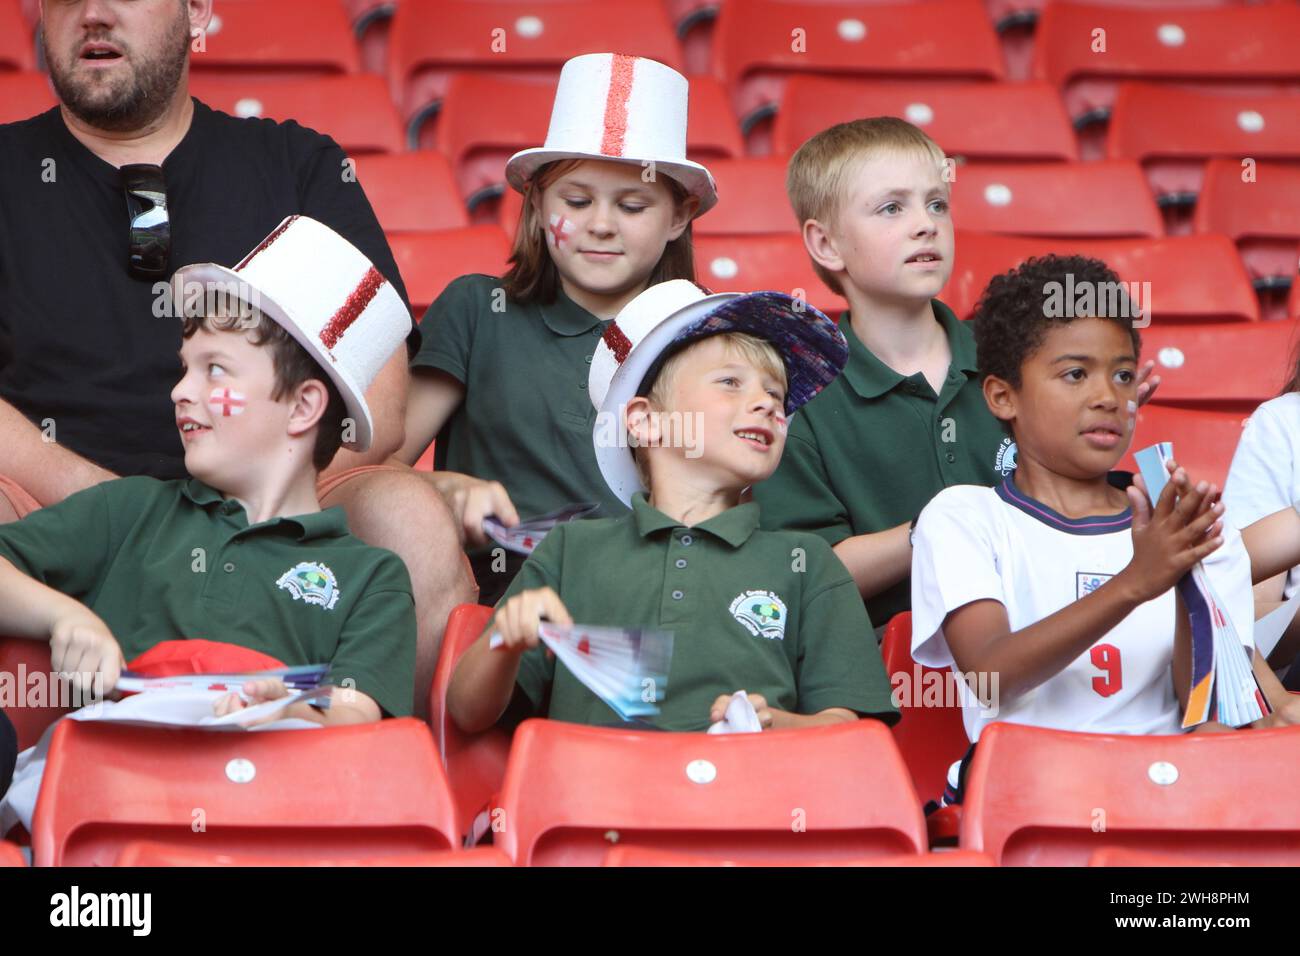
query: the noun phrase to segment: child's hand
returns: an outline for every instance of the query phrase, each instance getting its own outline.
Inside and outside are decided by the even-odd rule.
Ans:
[[[500,649],[519,652],[535,647],[539,644],[538,630],[540,622],[544,619],[559,625],[571,626],[574,622],[557,594],[551,588],[541,588],[521,592],[508,600],[495,612],[490,629],[494,645]]]
[[[449,487],[443,487],[444,496],[461,528],[463,538],[469,547],[479,547],[487,545],[490,541],[483,529],[483,519],[494,514],[506,527],[512,527],[519,522],[519,516],[505,488],[498,482],[484,480],[465,475]]]
[[[1155,360],[1147,360],[1139,371],[1135,383],[1137,387],[1136,394],[1136,404],[1142,406],[1151,400],[1161,382],[1160,376],[1153,374],[1155,367]]]
[[[247,682],[242,685],[243,694],[250,699],[246,702],[239,693],[230,692],[217,699],[213,706],[214,715],[220,717],[254,705],[288,696],[289,692],[280,678],[266,678]],[[253,725],[283,718],[286,714],[278,713],[253,722]]]
[[[1264,727],[1283,727],[1300,725],[1300,695],[1288,694],[1288,699],[1274,710],[1257,725]]]
[[[56,619],[51,629],[50,646],[52,670],[66,677],[76,692],[84,697],[96,691],[106,696],[115,686],[126,664],[120,647],[105,623],[88,609],[81,608]],[[102,677],[102,686],[96,687],[96,674]]]
[[[756,714],[763,730],[772,729],[774,717],[773,712],[765,698],[761,695],[755,694],[746,694],[749,702]],[[710,724],[717,723],[725,718],[727,708],[735,694],[724,694],[715,699],[710,709]],[[742,689],[739,693],[745,693]]]
[[[1127,581],[1140,601],[1152,600],[1172,587],[1196,564],[1223,544],[1221,517],[1225,507],[1218,501],[1219,488],[1202,481],[1193,488],[1184,469],[1175,467],[1153,510],[1147,498],[1145,486],[1138,478],[1128,492],[1133,512],[1133,558],[1120,575]]]

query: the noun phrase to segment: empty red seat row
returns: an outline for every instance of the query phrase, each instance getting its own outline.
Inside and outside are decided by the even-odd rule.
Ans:
[[[1047,6],[1039,22],[1034,75],[1063,90],[1069,115],[1077,122],[1104,119],[1114,101],[1118,81],[1140,78],[1189,82],[1288,86],[1298,88],[1293,51],[1300,42],[1300,10],[1293,4],[1263,4],[1225,7],[1128,9],[1114,4],[1079,3],[1057,0]],[[1176,118],[1186,124],[1191,116],[1181,115]]]
[[[940,296],[960,317],[970,317],[990,278],[1015,267],[1031,257],[1049,253],[1086,255],[1106,262],[1142,301],[1135,297],[1132,304],[1149,310],[1152,321],[1253,321],[1259,319],[1259,307],[1250,281],[1231,241],[1222,234],[1150,239],[1046,239],[964,233],[958,231],[953,274]]]
[[[1195,230],[1202,233],[1223,233],[1236,242],[1247,270],[1257,287],[1290,286],[1294,281],[1300,261],[1300,166],[1262,162],[1251,158],[1213,160],[1205,167],[1203,185],[1196,204],[1193,222]]]
[[[563,63],[577,54],[614,51],[645,56],[679,69],[681,60],[673,31],[662,5],[623,0],[593,4],[576,0],[550,0],[542,4],[513,2],[484,4],[467,0],[405,0],[391,22],[387,70],[391,91],[405,120],[418,128],[423,118],[435,112],[446,95],[448,81],[454,72],[485,69],[498,77],[540,75],[555,79]]]
[[[256,78],[274,80],[358,72],[360,63],[349,19],[342,3],[315,0],[224,0],[214,5],[212,19],[204,35],[191,44],[191,69],[193,74],[238,72],[245,79]]]

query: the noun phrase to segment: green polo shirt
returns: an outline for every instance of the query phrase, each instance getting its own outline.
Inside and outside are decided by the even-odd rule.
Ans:
[[[366,693],[390,716],[412,713],[416,636],[414,603],[407,568],[394,553],[367,545],[349,533],[342,508],[248,525],[244,506],[197,480],[162,481],[132,476],[97,485],[8,525],[0,525],[0,554],[28,575],[85,604],[107,623],[128,662],[163,640],[199,638],[236,644],[265,653],[290,666],[331,662],[330,682]]]
[[[883,531],[911,521],[940,490],[955,484],[994,485],[1014,469],[1014,445],[986,406],[976,366],[974,331],[941,302],[932,299],[935,314],[948,336],[952,358],[941,392],[937,396],[922,373],[904,377],[883,363],[855,336],[847,312],[838,322],[850,345],[846,370],[792,418],[782,461],[772,478],[755,486],[754,495],[763,508],[763,526],[813,532],[832,545],[852,536]],[[883,626],[894,614],[910,609],[910,579],[906,579],[865,602],[872,620]]]
[[[411,366],[445,371],[465,386],[465,397],[436,440],[435,467],[502,483],[522,518],[538,515],[570,503],[593,502],[602,506],[596,516],[618,516],[628,511],[603,481],[595,459],[593,440],[596,413],[586,389],[593,353],[607,324],[560,292],[552,305],[523,305],[506,299],[500,278],[471,274],[452,281],[422,319],[423,343]]]
[[[664,629],[674,632],[673,654],[660,714],[648,721],[660,730],[705,731],[714,699],[741,689],[761,695],[776,708],[807,715],[837,706],[892,722],[898,717],[868,617],[848,572],[824,541],[808,533],[759,531],[759,506],[745,503],[689,529],[648,504],[644,494],[637,494],[630,515],[560,525],[547,536],[512,583],[505,599],[523,590],[550,586],[579,624]],[[618,715],[539,648],[522,655],[515,702],[508,720],[529,713],[582,724],[624,726]]]

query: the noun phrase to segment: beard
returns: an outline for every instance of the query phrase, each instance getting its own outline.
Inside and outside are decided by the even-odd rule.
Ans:
[[[188,17],[181,11],[156,55],[143,62],[134,61],[131,49],[121,42],[114,40],[131,69],[110,80],[98,75],[75,75],[80,58],[78,54],[83,43],[96,40],[110,41],[108,36],[85,36],[78,40],[68,62],[53,55],[44,34],[41,40],[52,83],[61,102],[72,114],[85,123],[101,130],[118,132],[139,130],[161,116],[168,107],[179,85],[188,60],[190,37]]]

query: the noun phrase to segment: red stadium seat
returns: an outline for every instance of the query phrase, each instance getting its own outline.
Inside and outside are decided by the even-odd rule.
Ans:
[[[1231,734],[1140,736],[1079,734],[999,722],[983,730],[968,776],[962,823],[961,848],[990,854],[1000,865],[1085,865],[1096,850],[1112,847],[1213,860],[1249,861],[1253,864],[1300,862],[1300,803],[1288,798],[1300,783],[1300,765],[1293,759],[1300,741],[1299,729],[1249,730]]]
[[[0,73],[0,123],[8,123],[26,119],[44,112],[58,104],[46,74],[31,72],[17,73]]]
[[[406,286],[413,314],[418,320],[437,297],[453,279],[468,273],[502,275],[507,267],[510,250],[505,234],[496,225],[481,225],[416,234],[397,234],[388,237],[393,254]]]
[[[374,857],[448,849],[457,846],[452,798],[427,726],[412,717],[369,724],[313,730],[220,733],[120,727],[66,720],[55,731],[33,821],[32,844],[36,865],[109,865],[127,844],[140,839],[202,848],[206,852],[298,857],[320,852],[322,846],[341,857]]]
[[[1107,847],[1093,852],[1088,861],[1088,867],[1161,867],[1228,867],[1236,865],[1248,865],[1252,866],[1267,865],[1254,862],[1236,864],[1229,862],[1181,856],[1165,853],[1157,853],[1120,847]]]
[[[1152,403],[1141,408],[1129,452],[1117,466],[1120,470],[1138,471],[1132,452],[1159,442],[1172,441],[1176,460],[1188,469],[1194,480],[1208,480],[1223,488],[1247,415],[1241,412],[1231,412],[1167,407]]]
[[[967,165],[958,168],[952,188],[952,211],[954,222],[964,230],[1030,236],[1080,238],[1155,238],[1163,236],[1163,223],[1140,167],[1132,161],[1105,161],[1088,163]]]
[[[484,3],[473,0],[404,0],[393,19],[389,42],[389,78],[391,91],[408,125],[408,142],[418,142],[422,125],[439,108],[452,72],[482,69],[500,77],[542,73],[554,83],[564,62],[579,54],[609,52],[646,56],[678,69],[681,65],[676,40],[663,7],[634,0],[609,0],[595,5],[584,0],[548,0],[544,3],[516,0]],[[515,103],[497,102],[489,115],[515,112]],[[541,117],[544,124],[550,115],[549,103]]]
[[[1236,242],[1245,265],[1257,288],[1289,288],[1294,282],[1300,257],[1300,166],[1229,159],[1210,160],[1205,168],[1203,185],[1195,209],[1193,221],[1195,232],[1223,232]]]
[[[1300,10],[1293,4],[1265,4],[1197,9],[1138,9],[1055,0],[1046,7],[1038,26],[1034,76],[1063,89],[1067,112],[1079,126],[1104,121],[1115,100],[1115,87],[1121,80],[1142,78],[1205,84],[1251,84],[1257,89],[1298,88],[1294,52],[1300,44]],[[1191,128],[1190,112],[1167,118]]]
[[[794,0],[727,0],[715,26],[714,70],[733,93],[733,105],[746,134],[781,102],[784,80],[796,73],[937,79],[992,80],[1003,77],[1002,57],[981,0],[932,0],[926,3],[856,4]]]
[[[1069,161],[1077,157],[1074,135],[1055,90],[1044,84],[924,82],[872,82],[795,75],[787,82],[773,128],[773,153],[787,157],[813,135],[834,124],[858,118],[886,115],[903,118],[923,129],[949,156],[958,161]]]
[[[1294,319],[1300,319],[1300,281],[1293,284],[1289,301],[1287,307],[1287,316]]]
[[[251,79],[280,79],[356,72],[359,68],[359,58],[346,12],[341,3],[316,0],[225,0],[214,5],[213,19],[202,39],[203,49],[197,51],[191,43],[191,74],[207,73],[236,74]]]
[[[17,731],[19,751],[35,745],[50,724],[71,710],[72,692],[67,686],[55,680],[51,672],[51,660],[48,642],[14,638],[0,638],[0,680],[10,684],[11,689],[21,699],[11,705],[8,701],[0,704]],[[9,695],[0,692],[0,702]],[[61,703],[65,706],[48,706]]]
[[[925,829],[916,795],[887,727],[873,720],[793,731],[718,736],[699,733],[654,733],[590,727],[537,719],[525,721],[516,731],[502,792],[503,825],[495,843],[519,865],[593,865],[600,862],[612,842],[740,859],[858,858],[925,851]]]
[[[709,73],[712,67],[713,34],[716,18],[724,0],[665,0],[665,5],[681,46],[685,71],[691,76]]]
[[[785,188],[786,160],[772,157],[712,161],[708,165],[718,185],[719,196],[726,198],[705,215],[693,222],[694,236],[770,235],[774,234],[799,235],[800,228],[788,201]]]
[[[1124,84],[1120,89],[1111,118],[1107,156],[1142,161],[1159,203],[1175,208],[1191,206],[1201,190],[1205,160],[1218,156],[1240,161],[1244,156],[1257,160],[1300,160],[1300,95],[1249,93],[1205,93],[1145,84]]]
[[[0,841],[0,868],[13,867],[25,867],[29,864],[21,848],[14,844],[6,841]]]
[[[429,698],[430,723],[445,766],[456,804],[457,828],[460,835],[472,835],[470,842],[476,842],[491,821],[485,814],[490,810],[504,777],[510,746],[510,734],[495,728],[473,736],[462,733],[446,712],[446,695],[457,661],[488,625],[493,613],[492,608],[475,604],[463,604],[454,608],[448,620]]]
[[[734,291],[745,292],[759,290],[779,291],[804,299],[833,317],[848,307],[844,299],[828,289],[814,271],[800,235],[780,235],[732,236],[725,237],[701,235],[694,240],[694,254],[697,282],[715,291]]]
[[[0,0],[0,71],[13,70],[29,70],[35,67],[34,47],[32,31],[17,0]]]
[[[382,79],[368,74],[328,76],[272,82],[251,80],[204,73],[195,76],[191,82],[191,94],[216,109],[239,117],[263,117],[282,121],[292,119],[301,125],[331,136],[348,155],[398,152],[404,149],[402,126]]]
[[[1263,322],[1246,325],[1191,325],[1156,322],[1141,331],[1143,360],[1153,359],[1162,381],[1154,399],[1155,403],[1250,413],[1262,402],[1277,396],[1294,369],[1296,349],[1300,341],[1300,326],[1290,322]]]
[[[389,155],[362,157],[355,165],[356,174],[385,232],[389,234],[460,228],[469,224],[446,157],[435,151],[419,151]]]
[[[1259,319],[1259,306],[1250,282],[1230,240],[1220,235],[1193,236],[1161,239],[1102,240],[1025,238],[961,232],[957,233],[954,272],[939,297],[961,317],[968,318],[991,278],[1033,257],[1053,253],[1064,255],[1076,254],[1098,258],[1110,265],[1124,283],[1149,283],[1149,301],[1134,304],[1151,307],[1154,321],[1253,321]],[[1129,286],[1145,296],[1146,286]]]
[[[504,189],[504,168],[507,159],[521,149],[539,146],[545,141],[556,87],[555,76],[549,73],[528,77],[501,76],[485,72],[467,72],[453,75],[447,82],[436,128],[436,140],[439,150],[450,159],[460,196],[473,208],[481,201],[499,196]],[[428,140],[434,127],[426,126],[424,140]]]
[[[937,800],[943,794],[951,764],[962,759],[970,745],[965,729],[960,704],[955,701],[955,689],[949,692],[951,670],[926,667],[913,660],[911,653],[911,612],[903,612],[891,618],[885,630],[881,647],[882,656],[902,718],[892,729],[895,742],[907,765],[916,791],[922,800]],[[933,700],[934,688],[939,688],[938,701]]]
[[[358,43],[362,68],[367,71],[381,75],[386,75],[388,39],[392,18],[399,0],[343,0]]]
[[[636,846],[619,845],[609,850],[606,854],[602,865],[608,867],[817,867],[864,867],[881,868],[904,867],[994,867],[993,859],[988,854],[959,851],[874,857],[846,858],[831,856],[822,859],[804,858],[793,860],[735,858],[674,852]]]
[[[507,867],[513,864],[498,850],[488,847],[471,849],[401,853],[385,856],[353,857],[337,854],[328,844],[322,844],[316,851],[295,857],[286,857],[254,853],[231,853],[193,847],[143,841],[135,841],[125,846],[114,865],[121,867],[287,867]]]
[[[435,137],[440,150],[451,158],[461,194],[466,197],[471,209],[485,199],[499,197],[505,190],[505,163],[512,154],[520,150],[541,145],[545,141],[555,93],[555,82],[552,76],[522,77],[500,76],[484,73],[460,73],[449,79]],[[734,157],[744,154],[739,131],[719,84],[710,77],[693,77],[690,82],[687,152],[690,159],[709,164],[721,157]],[[503,103],[511,104],[508,110],[501,109]]]

